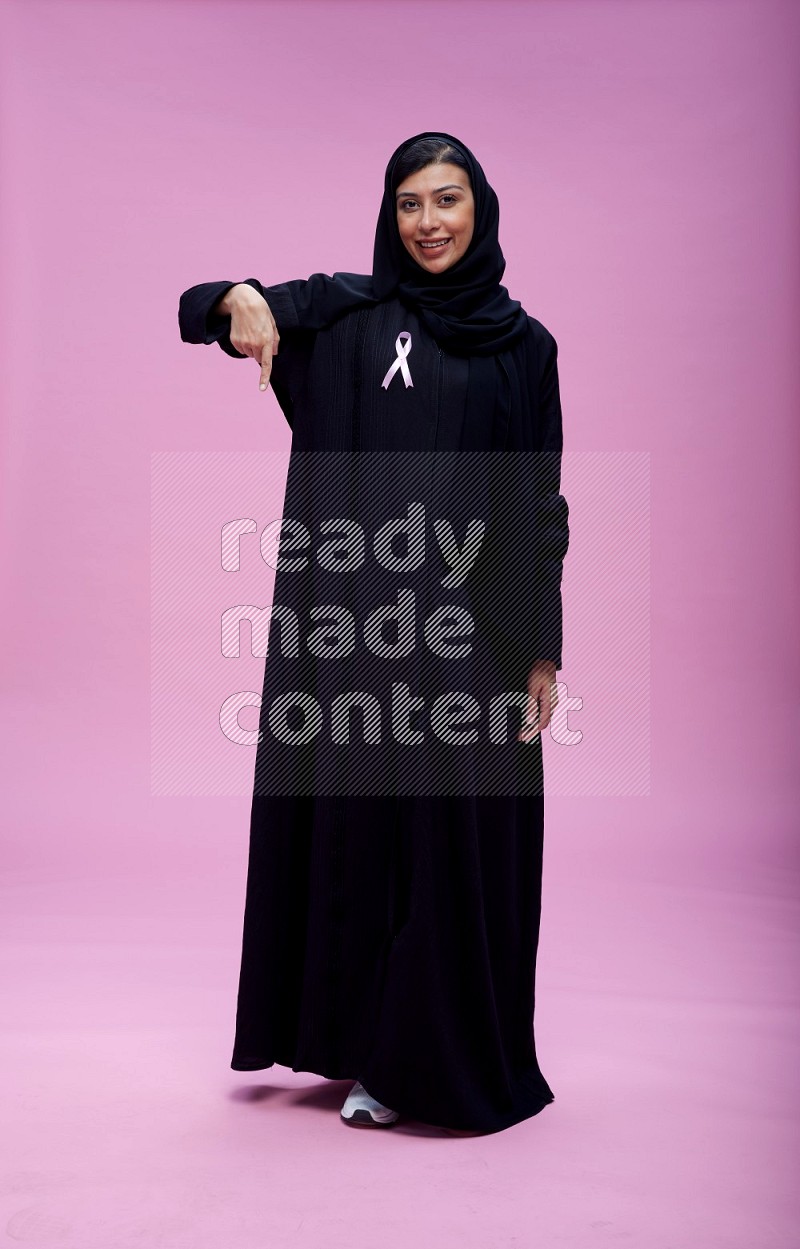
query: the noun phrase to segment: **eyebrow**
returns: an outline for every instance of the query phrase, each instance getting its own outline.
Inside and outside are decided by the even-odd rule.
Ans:
[[[458,184],[446,184],[448,185],[437,188],[432,192],[434,195],[449,189],[455,189],[464,190],[464,188]],[[396,196],[397,199],[404,198],[418,198],[411,192],[398,192]]]

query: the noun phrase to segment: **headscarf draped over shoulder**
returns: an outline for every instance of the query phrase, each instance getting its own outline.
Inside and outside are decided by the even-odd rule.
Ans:
[[[506,267],[498,236],[499,220],[499,201],[474,154],[460,140],[444,132],[427,131],[408,138],[394,151],[385,170],[384,189],[375,236],[372,281],[373,295],[379,300],[394,294],[417,312],[436,341],[445,349],[457,354],[491,355],[509,348],[528,331],[527,316],[519,301],[511,299],[506,288],[499,284]],[[474,202],[474,231],[465,255],[439,274],[427,271],[413,259],[402,242],[397,225],[394,180],[396,165],[406,150],[421,139],[441,139],[456,148],[467,161]]]
[[[513,412],[526,414],[529,406],[524,379],[524,341],[533,323],[519,302],[512,299],[500,282],[506,263],[498,241],[499,206],[497,196],[487,181],[481,166],[467,146],[446,132],[426,131],[405,140],[393,153],[385,170],[384,189],[376,230],[372,274],[337,272],[331,277],[319,274],[314,306],[320,325],[328,325],[341,314],[395,297],[415,312],[442,350],[469,358],[468,384],[461,446],[463,450],[486,449],[487,426],[491,428],[491,447],[503,450]],[[440,274],[428,272],[412,258],[402,243],[397,224],[393,182],[396,165],[402,154],[421,138],[441,139],[460,150],[468,163],[475,207],[474,233],[465,254]]]

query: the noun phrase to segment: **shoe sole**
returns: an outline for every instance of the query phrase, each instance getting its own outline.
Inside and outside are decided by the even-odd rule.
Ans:
[[[362,1109],[358,1109],[349,1117],[340,1114],[340,1117],[344,1123],[353,1126],[364,1126],[382,1128],[393,1128],[398,1120],[392,1120],[383,1122],[373,1118],[369,1111]]]

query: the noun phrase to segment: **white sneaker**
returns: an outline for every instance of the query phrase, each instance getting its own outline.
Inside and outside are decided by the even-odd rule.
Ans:
[[[354,1124],[385,1127],[392,1126],[399,1117],[399,1113],[384,1106],[369,1095],[358,1080],[354,1085],[343,1106],[340,1113],[342,1118],[349,1123]]]

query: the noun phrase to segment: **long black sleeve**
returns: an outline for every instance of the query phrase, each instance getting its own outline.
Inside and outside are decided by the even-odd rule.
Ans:
[[[536,529],[536,562],[537,570],[533,620],[533,659],[551,659],[559,670],[562,666],[563,624],[562,584],[563,564],[569,545],[569,507],[561,492],[561,466],[563,446],[562,415],[557,361],[558,347],[555,338],[548,332],[539,384],[540,451],[536,456],[534,490]]]
[[[299,327],[301,319],[291,289],[306,286],[302,281],[264,287],[257,278],[249,278],[245,282],[255,288],[267,301],[281,336],[277,355],[273,356],[270,384],[290,427],[294,424],[293,392],[313,341],[313,334]],[[209,345],[216,342],[227,355],[240,359],[247,358],[233,346],[230,339],[231,317],[212,311],[218,301],[236,282],[228,280],[197,284],[180,295],[178,315],[180,335],[184,342]],[[306,321],[310,321],[310,302],[306,296],[307,308],[300,302]]]
[[[261,293],[269,305],[280,333],[294,330],[315,331],[330,325],[337,317],[371,299],[371,276],[341,272],[331,276],[321,273],[312,274],[308,279],[297,279],[268,286],[263,285],[257,278],[248,278],[243,281]],[[230,317],[212,313],[213,306],[237,282],[219,281],[199,284],[188,289],[180,297],[178,314],[181,337],[185,342],[209,344],[216,341],[230,355],[243,358],[230,343]]]
[[[372,299],[372,276],[337,271],[332,277],[322,273],[313,274],[307,279],[297,279],[265,287],[256,277],[243,280],[265,298],[274,317],[280,336],[278,352],[273,359],[270,384],[290,426],[294,423],[293,394],[303,375],[316,332],[332,324],[339,316]],[[246,358],[230,342],[231,318],[212,311],[218,301],[236,282],[227,280],[197,284],[180,295],[178,316],[181,339],[189,343],[210,344],[216,342],[225,353],[234,358]]]
[[[178,318],[181,339],[185,342],[199,344],[211,344],[215,342],[228,354],[236,358],[247,358],[230,344],[231,317],[214,312],[213,308],[226,292],[240,282],[227,280],[203,283],[193,286],[182,293],[179,302]],[[267,300],[276,322],[279,332],[298,325],[298,319],[293,301],[285,284],[266,288],[255,278],[245,280],[247,284],[253,286]]]

